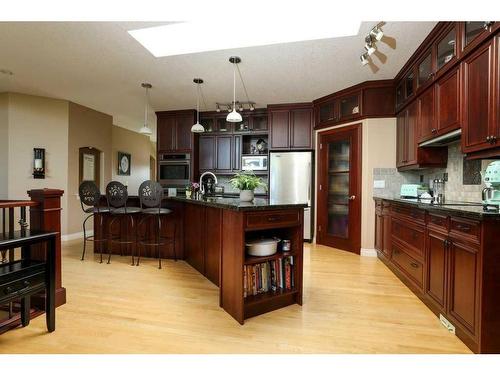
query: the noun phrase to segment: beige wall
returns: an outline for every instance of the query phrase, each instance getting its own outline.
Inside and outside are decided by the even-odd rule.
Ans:
[[[111,116],[74,103],[69,102],[69,129],[67,141],[67,149],[68,159],[66,167],[68,174],[68,208],[69,212],[68,219],[68,234],[78,233],[82,231],[82,223],[85,216],[82,211],[78,195],[79,177],[79,149],[82,147],[93,147],[97,149],[101,152],[101,184],[100,188],[103,193],[104,188],[111,179],[112,157],[112,136],[113,120]],[[89,220],[87,228],[92,228],[92,224]]]
[[[150,166],[151,144],[149,137],[117,126],[113,126],[112,135],[112,179],[119,181],[126,185],[129,195],[138,195],[138,189],[141,183],[150,178]],[[119,151],[131,154],[131,176],[120,176],[117,174],[118,170],[118,162],[117,158],[118,152]]]
[[[396,122],[395,118],[386,118],[382,119],[368,119],[341,125],[336,127],[326,128],[316,132],[316,136],[321,132],[333,129],[360,123],[362,124],[362,174],[361,178],[362,182],[361,223],[361,245],[362,249],[374,249],[374,218],[375,212],[373,198],[373,168],[394,168],[396,163]],[[317,198],[315,204],[315,211],[317,216]],[[317,181],[317,168],[316,171],[316,186],[318,186]],[[318,159],[315,164],[318,165]]]
[[[7,199],[8,193],[8,155],[9,151],[8,144],[8,93],[1,93],[0,96],[0,199]]]
[[[68,102],[66,101],[28,95],[9,93],[8,98],[9,103],[8,110],[8,140],[9,146],[8,169],[8,199],[27,199],[27,190],[48,187],[62,189],[65,193],[62,198],[62,220],[61,225],[63,234],[67,232],[67,190],[68,172],[67,165],[68,151],[67,147],[68,131]],[[46,172],[45,179],[34,179],[32,175],[33,167],[33,151],[34,147],[46,149]]]

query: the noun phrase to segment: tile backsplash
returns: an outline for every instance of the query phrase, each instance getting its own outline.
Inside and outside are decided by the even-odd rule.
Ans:
[[[464,158],[460,148],[460,142],[452,143],[448,148],[448,161],[447,168],[430,169],[415,171],[398,172],[396,168],[374,168],[373,175],[373,180],[385,180],[385,188],[374,188],[374,195],[384,197],[399,196],[401,183],[420,183],[422,175],[424,184],[432,186],[431,180],[438,179],[442,179],[444,173],[448,173],[448,180],[445,184],[445,191],[446,199],[460,201],[477,202],[481,200],[481,192],[484,187],[483,183],[471,185],[464,185]],[[491,160],[483,160],[481,163],[481,170],[484,170]],[[465,182],[476,180],[468,175]]]
[[[218,181],[218,185],[224,186],[224,192],[227,193],[239,193],[238,189],[233,188],[229,181],[232,177],[233,176],[224,176],[221,175],[217,176]],[[267,193],[265,189],[261,187],[260,187],[255,190],[256,195],[257,194],[265,194]],[[263,176],[262,179],[264,183],[268,184],[268,180],[267,176]]]

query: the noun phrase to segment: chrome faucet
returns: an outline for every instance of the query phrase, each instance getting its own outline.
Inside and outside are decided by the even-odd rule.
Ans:
[[[204,195],[208,192],[205,192],[205,188],[203,184],[203,180],[204,176],[209,175],[213,176],[215,186],[218,182],[216,175],[213,173],[208,171],[201,174],[199,182],[200,188],[200,192],[203,196]]]

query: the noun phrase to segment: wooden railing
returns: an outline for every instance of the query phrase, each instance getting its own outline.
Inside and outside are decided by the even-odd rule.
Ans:
[[[27,229],[28,225],[26,217],[26,207],[30,207],[38,205],[37,202],[29,200],[0,200],[2,230],[0,235],[4,237],[10,233],[12,233],[16,230],[14,222],[16,215],[15,209],[19,207],[19,218],[18,222],[19,226],[19,230],[23,230]],[[7,250],[1,252],[1,256],[0,263],[4,263],[7,262]],[[8,261],[11,262],[14,260],[14,249],[10,249],[8,252],[9,254]]]
[[[29,227],[26,217],[26,207],[33,207],[38,205],[37,202],[29,200],[0,200],[1,217],[1,226],[0,239],[7,237],[17,230],[25,230]],[[14,304],[11,302],[4,306],[0,306],[0,311],[6,311],[5,316],[0,316],[0,331],[3,331],[2,327],[9,324],[17,318],[15,316],[17,312],[14,308]],[[15,257],[15,248],[0,251],[0,264],[4,263],[13,262]],[[15,222],[15,217],[19,217],[18,222],[19,227],[16,227]],[[20,212],[16,212],[18,208]]]
[[[0,239],[7,237],[11,232],[22,230],[41,231],[58,232],[55,245],[55,280],[56,288],[55,301],[56,307],[66,303],[66,290],[62,285],[61,262],[61,198],[64,191],[57,189],[34,189],[27,192],[30,200],[0,200]],[[0,306],[0,333],[20,324],[20,318],[16,311],[17,306]],[[31,305],[34,311],[32,317],[42,313],[45,308],[45,293],[31,297]],[[31,260],[45,260],[45,249],[33,244],[31,254]],[[15,249],[10,249],[1,252],[0,262],[12,262],[16,257]],[[27,207],[29,207],[29,217],[27,217]]]

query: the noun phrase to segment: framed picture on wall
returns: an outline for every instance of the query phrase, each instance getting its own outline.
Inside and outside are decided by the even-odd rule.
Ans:
[[[118,175],[123,175],[130,176],[131,164],[131,155],[127,153],[121,152],[119,150],[118,155]]]

